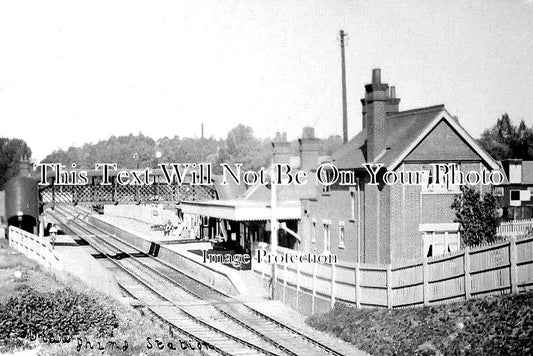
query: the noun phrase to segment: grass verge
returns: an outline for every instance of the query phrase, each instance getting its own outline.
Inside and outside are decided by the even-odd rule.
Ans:
[[[520,355],[533,354],[533,292],[521,293],[523,294],[472,299],[467,301],[428,307],[389,310],[385,309],[359,309],[338,303],[333,310],[327,313],[309,317],[306,322],[317,329],[329,332],[363,350],[375,355]]]
[[[202,355],[197,343],[175,332],[158,320],[149,316],[146,309],[134,309],[87,288],[82,281],[73,278],[67,284],[57,280],[50,274],[43,271],[37,264],[9,248],[5,239],[0,238],[0,354],[25,351],[25,355],[169,355]],[[207,346],[201,345],[203,351]]]

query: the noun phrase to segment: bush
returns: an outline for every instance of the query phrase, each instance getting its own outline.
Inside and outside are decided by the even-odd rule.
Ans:
[[[71,339],[81,333],[92,332],[98,337],[111,337],[118,326],[118,320],[113,310],[101,304],[95,299],[67,288],[50,293],[42,293],[28,287],[23,290],[0,305],[0,346],[21,346],[24,340],[28,340],[39,337],[49,341],[60,338]]]
[[[456,217],[455,222],[460,223],[460,228],[461,238],[464,244],[468,246],[473,246],[488,242],[494,242],[496,239],[496,232],[500,222],[497,212],[497,206],[496,201],[493,195],[489,193],[485,194],[482,200],[478,191],[463,185],[461,188],[461,194],[456,196],[451,207],[455,210]]]
[[[331,332],[337,336],[372,354],[381,355],[516,355],[533,354],[533,292],[501,297],[491,297],[435,306],[394,310],[380,309],[358,309],[338,303],[333,310],[325,314],[313,316],[307,319],[307,323],[320,330]]]

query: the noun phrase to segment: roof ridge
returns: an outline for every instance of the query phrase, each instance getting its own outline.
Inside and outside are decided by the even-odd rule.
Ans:
[[[398,116],[403,116],[412,114],[417,113],[431,112],[432,111],[441,110],[445,108],[444,104],[438,104],[440,105],[435,105],[426,107],[418,108],[402,111],[395,113],[394,112],[391,116],[397,117]]]

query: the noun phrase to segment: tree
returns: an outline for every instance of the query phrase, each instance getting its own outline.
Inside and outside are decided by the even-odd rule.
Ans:
[[[504,114],[499,120],[498,118],[496,125],[491,128],[484,131],[478,141],[484,149],[496,159],[501,160],[511,158],[517,158],[525,160],[533,160],[533,130],[527,127],[523,119],[518,126],[514,126],[508,115]]]
[[[269,164],[269,159],[271,156],[271,149],[268,142],[263,142],[255,137],[251,127],[240,124],[228,132],[225,147],[225,153],[229,156],[227,161],[224,163],[239,163],[243,165],[242,169],[247,170],[251,169],[256,170]]]
[[[474,246],[483,243],[496,241],[496,231],[500,223],[500,219],[497,212],[498,208],[496,200],[492,194],[486,193],[482,199],[478,191],[463,185],[461,188],[461,194],[456,196],[452,205],[456,216],[455,222],[460,223],[460,232],[463,244],[467,246]]]
[[[175,136],[173,138],[165,137],[157,141],[140,133],[136,135],[130,134],[126,136],[114,136],[96,143],[86,143],[79,147],[70,147],[65,150],[57,150],[48,155],[42,162],[47,163],[60,163],[70,168],[71,164],[75,162],[77,169],[93,169],[95,163],[117,163],[120,168],[135,168],[137,164],[141,168],[150,167],[155,168],[158,163],[211,163],[214,175],[222,173],[220,163],[234,164],[238,163],[242,164],[242,170],[256,170],[270,165],[272,156],[271,138],[260,139],[255,137],[252,127],[240,124],[230,130],[225,139],[205,138],[191,138]],[[319,142],[320,155],[330,155],[342,145],[342,139],[339,135],[335,135]],[[298,155],[298,141],[291,141],[291,155]],[[162,157],[156,157],[156,152],[160,152]],[[132,158],[135,152],[137,159]]]
[[[0,138],[0,190],[3,190],[6,182],[11,178],[15,176],[19,173],[19,164],[20,160],[23,156],[27,157],[31,157],[31,150],[23,140],[19,139]]]

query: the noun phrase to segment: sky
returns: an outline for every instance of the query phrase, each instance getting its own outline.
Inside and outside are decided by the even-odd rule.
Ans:
[[[396,86],[401,110],[443,103],[452,115],[458,115],[460,122],[472,136],[477,137],[506,111],[515,123],[523,118],[529,126],[533,125],[533,0],[423,1],[246,0],[242,1],[140,1],[136,0],[48,1],[0,0],[0,136],[22,138],[31,146],[34,159],[40,160],[53,151],[130,133],[142,133],[157,139],[164,137],[199,137],[202,122],[206,137],[225,137],[227,132],[240,123],[250,126],[258,137],[273,137],[276,131],[287,132],[289,140],[299,138],[303,126],[313,126],[319,138],[342,133],[341,66],[338,32],[341,28],[348,33],[346,57],[349,135],[353,137],[361,128],[361,99],[373,68],[381,68],[383,81]]]

